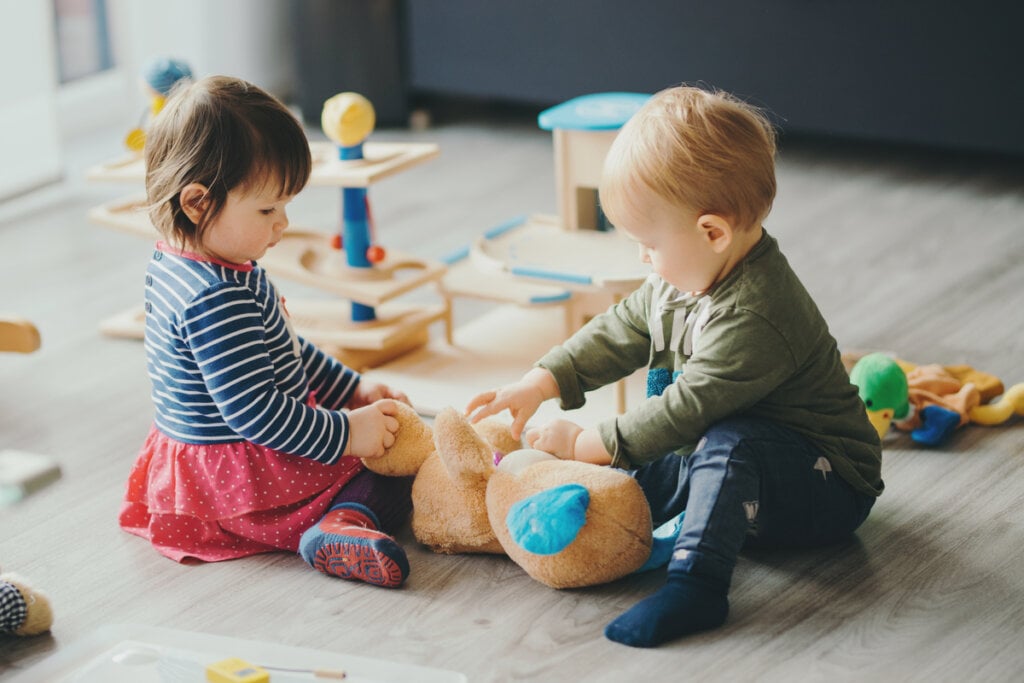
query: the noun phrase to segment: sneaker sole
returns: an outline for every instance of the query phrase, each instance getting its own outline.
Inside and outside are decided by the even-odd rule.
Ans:
[[[399,587],[403,582],[405,577],[400,566],[386,554],[377,551],[367,545],[355,543],[338,542],[325,544],[317,551],[313,565],[319,572],[350,580],[357,580],[383,587]]]

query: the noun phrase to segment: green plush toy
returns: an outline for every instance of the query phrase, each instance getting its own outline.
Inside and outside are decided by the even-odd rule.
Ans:
[[[906,419],[910,414],[909,391],[906,373],[893,358],[881,353],[871,353],[857,361],[850,373],[851,382],[858,387],[859,395],[866,407],[869,420],[879,434],[879,439],[883,438],[888,431],[892,422]]]

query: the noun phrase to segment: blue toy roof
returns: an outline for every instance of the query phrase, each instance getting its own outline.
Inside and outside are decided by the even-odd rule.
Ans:
[[[590,94],[574,98],[541,112],[538,117],[538,124],[541,129],[548,130],[559,129],[582,130],[617,130],[650,98],[650,94],[620,92]]]

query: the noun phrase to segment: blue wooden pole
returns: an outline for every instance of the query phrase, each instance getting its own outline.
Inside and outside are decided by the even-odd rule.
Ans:
[[[346,262],[350,267],[361,268],[373,267],[367,258],[367,251],[370,245],[370,233],[366,199],[367,193],[366,188],[343,187],[342,192],[342,242],[346,257]],[[376,319],[375,308],[353,301],[351,305],[351,318],[353,322],[371,321]],[[349,147],[339,147],[339,159],[344,160],[363,159],[363,143]]]

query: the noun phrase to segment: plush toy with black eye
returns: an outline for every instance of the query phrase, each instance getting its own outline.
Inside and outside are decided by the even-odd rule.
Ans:
[[[881,353],[871,353],[857,360],[850,372],[851,382],[858,387],[859,396],[864,403],[869,419],[882,439],[892,425],[909,432],[914,442],[927,446],[939,446],[945,443],[958,428],[967,424],[999,425],[1016,415],[1024,415],[1024,384],[1015,385],[1007,390],[997,377],[966,365],[944,366],[934,364],[919,365],[896,359]]]
[[[851,382],[858,387],[860,397],[865,405],[869,419],[881,438],[885,436],[894,420],[903,420],[909,417],[910,409],[908,385],[905,372],[893,358],[881,353],[872,353],[861,358],[854,366],[850,374]]]

